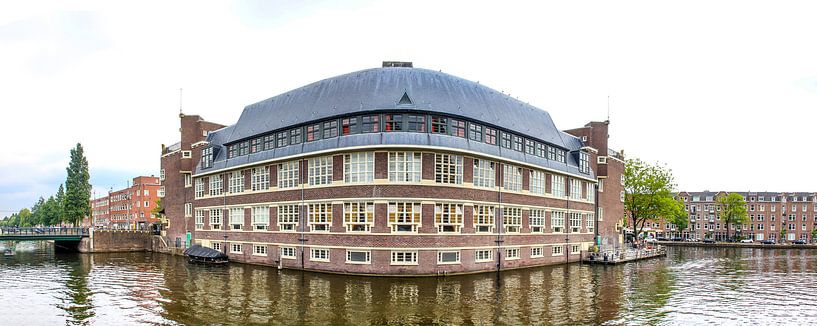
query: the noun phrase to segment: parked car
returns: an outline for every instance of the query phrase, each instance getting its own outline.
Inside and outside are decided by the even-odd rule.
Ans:
[[[776,244],[775,240],[769,239],[765,240],[763,240],[759,243],[763,244],[767,244],[772,245]]]
[[[671,238],[671,241],[683,241],[685,240],[681,237],[675,237]]]
[[[792,244],[797,245],[803,245],[807,244],[807,241],[804,239],[800,239],[792,241]]]
[[[714,239],[705,238],[703,241],[703,243],[712,244],[716,243]]]
[[[656,243],[658,240],[655,238],[648,238],[644,240],[646,244],[647,243]]]
[[[753,243],[753,239],[743,239],[739,241],[742,243]]]

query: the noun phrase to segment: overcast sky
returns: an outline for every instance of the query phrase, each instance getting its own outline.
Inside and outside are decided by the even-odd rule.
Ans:
[[[157,2],[9,1],[0,3],[0,137],[4,142],[0,157],[0,217],[33,204],[38,197],[51,195],[64,180],[70,149],[79,141],[86,149],[95,195],[123,187],[134,175],[158,175],[161,144],[178,142],[179,88],[183,88],[183,112],[224,124],[235,124],[244,106],[327,77],[379,66],[383,60],[413,61],[416,67],[439,70],[498,89],[549,112],[561,130],[605,119],[610,95],[611,145],[629,155],[670,165],[682,190],[817,191],[812,166],[817,159],[812,142],[817,114],[817,22],[814,18],[817,6],[807,1],[728,2],[706,1],[568,1],[549,3],[413,1],[383,2],[291,1],[202,2],[163,1]]]

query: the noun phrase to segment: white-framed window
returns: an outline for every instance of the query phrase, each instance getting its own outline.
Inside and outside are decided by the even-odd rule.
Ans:
[[[603,221],[603,217],[604,209],[603,207],[598,207],[598,221]],[[693,221],[694,221],[694,217],[690,220]]]
[[[333,158],[330,156],[323,156],[309,159],[308,164],[308,185],[326,185],[332,183],[333,171],[332,167],[333,165]]]
[[[204,196],[205,194],[204,187],[204,183],[203,179],[199,178],[195,180],[195,198],[200,198]]]
[[[332,223],[332,207],[331,203],[315,203],[313,204],[309,204],[307,214],[308,212],[310,231],[323,231],[328,232]]]
[[[545,210],[541,209],[532,209],[529,213],[529,219],[530,231],[533,233],[544,233],[545,229]]]
[[[296,251],[294,247],[281,247],[280,250],[280,255],[282,259],[295,259],[296,257]]]
[[[573,244],[572,246],[571,244],[571,254],[579,254],[580,252],[580,245]]]
[[[229,175],[229,192],[233,194],[240,193],[244,191],[244,177],[242,171],[232,171]]]
[[[310,253],[310,261],[329,262],[330,262],[330,250],[328,249],[323,249],[311,248]]]
[[[577,212],[573,212],[569,213],[569,220],[571,231],[572,233],[576,233],[580,232],[582,218],[582,214]]]
[[[239,254],[243,252],[242,249],[243,249],[241,244],[237,243],[232,243],[230,247],[231,248],[230,252],[233,253],[237,253]]]
[[[625,191],[621,191],[620,194],[620,202],[624,202],[625,200]]]
[[[503,164],[503,186],[505,190],[510,191],[522,191],[522,168],[507,164]]]
[[[439,233],[459,233],[463,225],[463,205],[461,204],[439,203],[435,205],[435,223]]]
[[[244,221],[244,208],[231,208],[229,211],[230,229],[235,230],[242,230]]]
[[[160,180],[163,181],[165,180],[165,169],[160,169]]]
[[[192,156],[192,152],[188,150],[181,150],[182,158],[191,158]]]
[[[463,157],[459,155],[437,153],[435,156],[435,180],[437,183],[452,184],[462,184],[463,164],[462,166]]]
[[[508,260],[513,260],[520,259],[521,257],[519,248],[507,248],[505,251],[505,259]]]
[[[553,246],[552,249],[552,256],[558,256],[563,255],[563,247],[561,246]]]
[[[360,183],[373,182],[374,178],[374,152],[357,152],[344,155],[344,183]]]
[[[211,245],[212,249],[219,251],[221,251],[221,243],[219,242],[212,242]]]
[[[252,191],[268,190],[269,186],[269,166],[263,166],[261,167],[256,167],[251,170],[251,187]]]
[[[594,184],[590,183],[586,183],[586,188],[587,200],[591,202],[595,202],[595,189]]]
[[[211,175],[209,178],[209,195],[212,196],[217,196],[222,194],[223,188],[222,176],[219,174],[215,174],[217,175]]]
[[[513,207],[503,207],[503,218],[504,228],[506,233],[516,233],[520,232],[521,227],[522,223],[521,212],[521,208]]]
[[[263,231],[268,230],[269,222],[269,214],[270,210],[269,206],[256,206],[252,208],[251,213],[251,217],[252,225],[254,230],[261,230]]]
[[[495,209],[493,206],[477,205],[474,208],[473,217],[474,215],[474,225],[476,233],[492,233],[495,223],[494,214],[495,216]]]
[[[157,192],[157,197],[161,198],[165,197],[165,186],[160,186],[160,187]]]
[[[184,181],[184,187],[187,188],[192,186],[192,174],[190,173],[183,173]]]
[[[491,250],[476,250],[475,253],[475,262],[488,262],[493,261],[493,251]]]
[[[584,152],[580,152],[579,155],[579,171],[586,174],[590,172],[589,161],[589,157],[588,153]]]
[[[388,210],[389,218],[389,225],[392,232],[417,232],[418,229],[421,223],[421,217],[422,209],[420,203],[404,202],[391,202]]]
[[[196,210],[195,213],[195,228],[196,230],[200,230],[204,229],[204,221],[205,219],[203,210]]]
[[[594,214],[586,214],[586,226],[587,232],[593,233],[595,229],[595,225]]]
[[[193,213],[193,210],[192,203],[185,203],[184,206],[184,216],[187,217],[191,217]]]
[[[570,199],[579,200],[582,196],[582,192],[581,181],[577,179],[570,179]]]
[[[293,188],[299,186],[299,161],[287,161],[289,162],[284,162],[278,165],[277,176],[277,184],[278,188]]]
[[[474,159],[473,174],[473,180],[474,186],[478,187],[482,187],[493,188],[496,186],[495,179],[496,174],[495,169],[495,163],[491,161],[480,159]]]
[[[599,192],[603,192],[604,190],[604,182],[605,178],[598,178],[598,190]]]
[[[621,175],[620,176],[620,185],[624,186],[625,184],[625,175],[623,174]],[[710,199],[709,201],[711,201]]]
[[[391,265],[418,265],[418,251],[391,251]]]
[[[551,220],[552,232],[559,233],[560,233],[564,232],[565,228],[564,229],[565,223],[565,212],[557,211],[551,211]]]
[[[530,192],[537,194],[544,195],[546,188],[546,174],[542,171],[531,170],[530,175]]]
[[[353,264],[371,264],[371,251],[366,251],[346,250],[346,263]]]
[[[267,246],[265,245],[253,245],[253,255],[260,256],[267,256]]]
[[[437,256],[438,257],[437,262],[438,265],[447,264],[460,264],[460,251],[438,251]]]
[[[607,164],[607,157],[605,156],[598,156],[597,159],[597,163],[600,164]]]
[[[211,229],[218,230],[216,229],[221,229],[221,225],[222,211],[221,209],[211,209],[209,213],[210,213],[210,219],[209,217],[211,228]]]
[[[544,257],[543,250],[544,252],[543,247],[531,247],[531,251],[530,256],[532,258],[539,258]]]
[[[388,155],[389,159],[388,164],[388,173],[390,182],[420,182],[422,175],[422,155],[418,152],[389,152]]]
[[[556,197],[565,197],[566,194],[565,189],[565,177],[557,175],[551,175],[551,194]]]
[[[280,205],[277,209],[277,216],[278,220],[277,222],[279,230],[284,231],[295,231],[299,220],[299,205]]]
[[[371,202],[352,202],[348,203],[344,203],[344,225],[347,232],[370,232],[374,222],[374,204]]]

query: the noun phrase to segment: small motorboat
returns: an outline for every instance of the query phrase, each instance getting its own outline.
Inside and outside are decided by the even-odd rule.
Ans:
[[[14,251],[10,248],[6,248],[4,251],[4,256],[9,257],[14,256]]]
[[[185,250],[184,253],[187,256],[190,263],[215,264],[225,264],[229,262],[227,255],[217,250],[199,245],[193,245],[193,246]]]

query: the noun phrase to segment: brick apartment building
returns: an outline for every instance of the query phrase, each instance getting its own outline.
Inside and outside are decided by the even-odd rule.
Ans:
[[[160,188],[160,178],[153,176],[140,176],[133,178],[133,184],[124,189],[109,192],[107,196],[91,200],[92,215],[90,220],[95,228],[128,229],[145,228],[160,220],[150,212],[157,206],[156,201],[161,197]]]
[[[817,194],[805,192],[736,192],[745,198],[749,219],[749,223],[741,225],[730,225],[729,230],[731,235],[738,235],[756,240],[772,239],[778,242],[800,239],[810,240],[812,231],[817,227]],[[684,230],[680,230],[672,223],[650,221],[644,230],[657,236],[699,239],[711,238],[719,241],[728,239],[726,225],[719,218],[719,210],[716,199],[719,194],[728,194],[723,191],[717,192],[704,191],[700,192],[679,192],[678,195],[683,201],[690,220],[688,228]],[[782,239],[781,230],[786,230]]]
[[[196,243],[227,252],[232,260],[288,268],[356,274],[405,275],[433,275],[491,271],[574,261],[598,239],[606,247],[620,244],[620,218],[623,214],[619,181],[623,166],[621,155],[607,148],[607,122],[595,122],[567,132],[558,131],[548,113],[484,86],[433,70],[385,66],[323,80],[246,107],[237,123],[228,127],[181,114],[181,142],[162,149],[161,161],[164,211],[169,221],[167,236],[178,246]],[[596,198],[602,206],[597,221]]]

